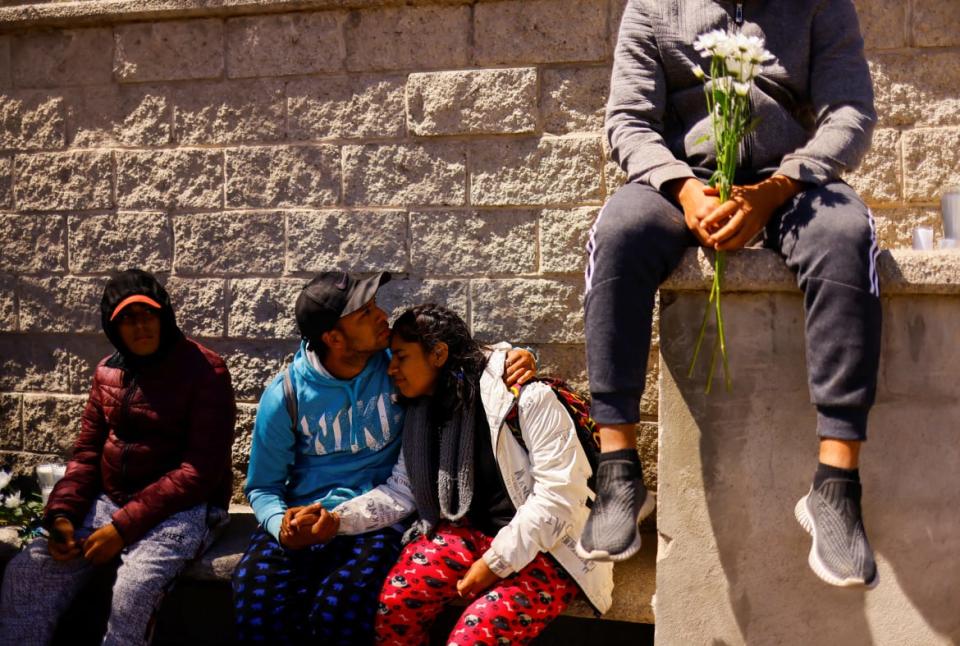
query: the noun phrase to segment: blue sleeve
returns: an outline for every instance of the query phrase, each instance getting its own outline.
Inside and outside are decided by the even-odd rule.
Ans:
[[[286,495],[286,485],[290,469],[294,463],[296,438],[292,430],[292,423],[284,401],[281,376],[273,380],[261,397],[255,422],[246,484],[244,490],[259,523],[279,541],[279,533],[283,515],[287,508]]]

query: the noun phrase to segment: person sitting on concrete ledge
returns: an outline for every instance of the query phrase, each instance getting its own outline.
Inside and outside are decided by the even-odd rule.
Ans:
[[[400,452],[404,412],[388,376],[390,330],[386,313],[376,303],[377,290],[391,279],[386,272],[364,279],[336,271],[319,274],[302,289],[295,306],[297,324],[303,339],[291,365],[273,379],[262,395],[256,417],[245,491],[260,524],[234,573],[233,583],[237,637],[240,642],[301,643],[311,642],[357,646],[372,642],[374,617],[382,582],[399,554],[402,528],[386,522],[374,531],[338,536],[339,518],[331,509],[382,484],[390,474]],[[535,366],[531,353],[516,349],[508,355],[505,379],[511,384],[529,379]]]
[[[871,82],[853,0],[750,2],[628,0],[615,51],[605,126],[614,156],[629,180],[605,205],[589,235],[585,288],[585,336],[593,415],[600,427],[602,452],[598,475],[598,496],[580,542],[580,552],[589,558],[623,560],[641,547],[636,523],[654,509],[653,496],[644,490],[634,431],[644,387],[656,291],[691,246],[736,251],[758,237],[784,257],[804,293],[808,379],[817,415],[819,462],[809,493],[795,506],[796,517],[814,538],[808,560],[817,577],[837,586],[873,586],[879,577],[861,517],[858,460],[876,390],[881,328],[876,239],[871,212],[840,176],[857,165],[868,149],[876,120]],[[723,204],[705,184],[715,168],[714,142],[700,136],[711,129],[701,80],[694,71],[701,58],[693,43],[702,32],[732,28],[763,39],[777,60],[757,77],[749,95],[757,126],[742,145],[741,170],[731,200]]]
[[[502,353],[487,357],[460,317],[444,307],[427,304],[406,311],[395,321],[391,342],[392,355],[389,372],[400,394],[410,402],[404,422],[402,455],[387,483],[336,508],[342,533],[366,532],[418,512],[419,518],[408,533],[409,542],[383,585],[376,622],[377,643],[393,646],[422,645],[428,641],[430,627],[445,606],[459,597],[469,602],[444,643],[451,645],[531,643],[567,606],[581,589],[597,611],[605,612],[612,603],[613,565],[586,562],[576,555],[574,547],[588,512],[590,465],[570,414],[549,384],[534,382],[518,391],[507,389],[498,377],[502,369]]]
[[[231,453],[236,410],[229,372],[221,357],[180,333],[167,292],[150,273],[134,269],[115,274],[106,284],[100,306],[103,330],[117,351],[97,365],[80,432],[65,474],[49,495],[44,522],[50,538],[37,538],[6,566],[0,601],[0,644],[47,644],[52,640],[57,623],[96,568],[118,565],[104,644],[128,646],[149,643],[151,620],[168,586],[177,574],[210,543],[214,530],[225,523],[232,486]]]

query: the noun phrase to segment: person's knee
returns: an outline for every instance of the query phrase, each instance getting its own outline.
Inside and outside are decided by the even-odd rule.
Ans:
[[[671,215],[667,211],[673,207],[653,189],[638,185],[626,185],[611,198],[603,208],[592,230],[591,241],[595,249],[608,258],[628,258],[641,252],[644,248],[659,246],[664,237],[671,237],[676,235],[679,228],[679,214],[676,222],[672,222]]]

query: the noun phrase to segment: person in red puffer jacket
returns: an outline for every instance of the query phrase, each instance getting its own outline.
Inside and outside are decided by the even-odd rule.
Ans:
[[[134,268],[113,276],[106,285],[100,307],[104,332],[118,351],[98,363],[82,421],[82,428],[65,475],[50,494],[44,521],[50,537],[35,540],[7,566],[0,596],[0,643],[43,644],[51,641],[57,622],[96,567],[118,565],[105,644],[147,644],[151,620],[168,584],[209,542],[214,527],[224,522],[231,489],[231,445],[237,412],[228,368],[217,354],[181,334],[167,292],[151,274]]]

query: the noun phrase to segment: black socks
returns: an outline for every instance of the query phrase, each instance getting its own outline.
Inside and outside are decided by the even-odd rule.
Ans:
[[[816,490],[824,481],[830,479],[839,479],[860,483],[859,469],[845,469],[824,464],[825,463],[818,463],[813,485]]]

